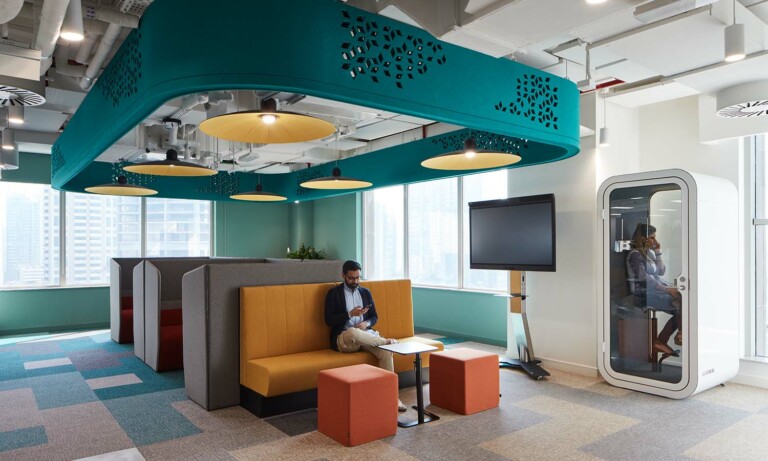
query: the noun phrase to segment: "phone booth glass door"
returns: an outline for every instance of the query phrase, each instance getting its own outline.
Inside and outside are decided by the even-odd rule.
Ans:
[[[617,184],[609,187],[603,199],[605,213],[604,234],[608,236],[604,262],[607,283],[603,295],[609,310],[605,312],[605,337],[610,338],[609,353],[604,355],[606,369],[617,378],[635,377],[669,384],[675,388],[687,381],[686,363],[687,345],[685,326],[687,319],[687,211],[685,184],[667,179]]]

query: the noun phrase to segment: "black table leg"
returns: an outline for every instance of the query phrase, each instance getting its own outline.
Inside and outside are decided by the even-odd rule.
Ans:
[[[432,421],[439,420],[438,416],[424,409],[422,376],[421,372],[422,370],[420,353],[415,353],[415,368],[416,382],[417,404],[414,408],[418,411],[418,420],[403,422],[398,421],[398,425],[401,427],[410,427],[426,423]]]

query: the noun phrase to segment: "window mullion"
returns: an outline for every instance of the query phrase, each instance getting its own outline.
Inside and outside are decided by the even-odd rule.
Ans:
[[[458,288],[464,288],[464,251],[463,247],[464,243],[463,199],[464,195],[463,182],[463,177],[459,176],[456,183],[458,189],[457,192],[457,214],[458,236]]]
[[[409,200],[409,186],[404,184],[403,201],[403,214],[404,212],[403,227],[404,243],[403,247],[404,255],[404,277],[410,280],[409,263],[409,256],[410,252],[409,243],[409,210],[408,206]]]
[[[59,195],[59,282],[58,286],[67,286],[66,275],[66,206],[66,192],[61,191]]]

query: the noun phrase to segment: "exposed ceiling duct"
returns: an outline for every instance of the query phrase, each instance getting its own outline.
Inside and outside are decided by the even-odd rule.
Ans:
[[[712,4],[719,0],[654,0],[638,6],[634,11],[634,16],[639,22],[648,23],[657,21],[689,11],[693,9]]]
[[[24,3],[24,0],[3,0],[0,4],[0,24],[4,24],[14,19],[19,13]]]
[[[44,75],[50,67],[52,63],[52,58],[63,22],[65,17],[69,0],[45,0],[43,4],[36,36],[33,44],[35,48],[40,50],[41,54],[41,60],[40,75]]]
[[[105,32],[93,57],[85,73],[80,82],[81,88],[88,90],[92,84],[95,78],[99,73],[104,62],[111,51],[122,29],[120,25],[110,23]]]

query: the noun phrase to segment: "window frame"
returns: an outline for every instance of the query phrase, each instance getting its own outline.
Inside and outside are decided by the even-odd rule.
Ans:
[[[449,286],[414,283],[414,287],[421,288],[489,294],[509,294],[509,277],[505,277],[505,284],[500,290],[481,289],[465,286],[464,261],[464,221],[466,214],[462,206],[464,199],[464,176],[459,176],[454,178],[457,189],[455,208],[457,215],[458,255],[456,264],[458,269],[458,282],[456,286]],[[404,218],[402,222],[404,237],[403,254],[404,266],[404,277],[410,279],[410,240],[408,231],[410,218],[409,211],[410,184],[400,185],[403,189],[403,208]],[[362,236],[363,260],[363,267],[366,267],[368,255],[367,231],[363,228]],[[366,214],[370,212],[365,205],[366,199],[362,196],[362,221],[364,226],[366,222]],[[363,195],[372,191],[362,191]]]
[[[32,285],[20,286],[4,286],[0,284],[0,291],[23,291],[71,288],[75,289],[82,288],[107,287],[110,283],[98,284],[67,284],[66,257],[67,253],[66,236],[67,196],[70,192],[59,190],[59,214],[57,218],[59,227],[59,246],[58,250],[59,262],[59,283],[54,285],[36,286]],[[146,258],[147,242],[147,225],[146,214],[147,206],[146,197],[140,197],[140,254],[139,258]],[[215,219],[213,202],[205,200],[195,200],[209,203],[209,223],[209,256],[213,256],[215,251],[214,227]],[[7,182],[7,184],[39,184],[26,182]],[[51,184],[40,184],[50,188]]]

